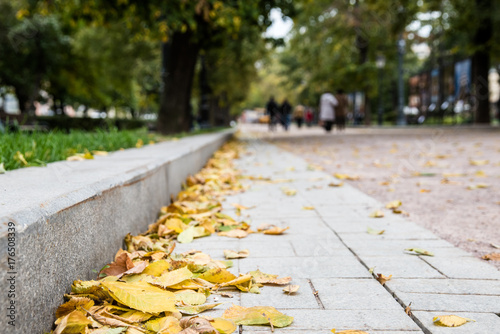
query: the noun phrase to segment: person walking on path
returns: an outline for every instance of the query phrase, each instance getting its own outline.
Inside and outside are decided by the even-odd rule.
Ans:
[[[312,110],[310,107],[307,107],[306,111],[305,112],[305,121],[307,126],[310,127],[312,124],[314,117]]]
[[[271,96],[267,104],[266,105],[266,109],[267,113],[269,116],[269,128],[270,132],[275,130],[275,125],[277,120],[279,109],[278,111],[279,108],[273,97]]]
[[[320,123],[324,128],[326,132],[330,132],[334,123],[335,117],[335,108],[338,104],[337,100],[331,92],[327,92],[322,94],[320,98],[320,112],[319,117]]]
[[[300,129],[303,123],[304,119],[305,108],[304,106],[299,104],[299,105],[296,106],[293,113],[293,118],[296,123],[298,128]]]
[[[290,118],[292,107],[289,103],[286,98],[285,98],[280,108],[280,113],[281,123],[285,130],[286,131],[288,131],[288,127],[290,122]]]
[[[345,130],[346,118],[348,105],[348,101],[347,97],[342,89],[338,89],[335,97],[337,100],[338,104],[335,108],[335,121],[336,127],[338,131],[341,131]]]

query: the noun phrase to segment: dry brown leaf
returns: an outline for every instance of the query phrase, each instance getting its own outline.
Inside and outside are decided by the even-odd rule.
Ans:
[[[283,285],[287,284],[291,281],[291,277],[287,277],[279,278],[278,280],[278,275],[267,274],[260,271],[261,270],[255,270],[257,271],[252,271],[248,273],[254,278],[255,283],[264,284],[270,284]]]
[[[120,277],[128,270],[134,267],[134,263],[130,258],[128,252],[124,252],[117,257],[115,261],[107,265],[101,270],[99,274],[99,278],[103,278],[107,276],[115,276]]]
[[[284,234],[282,233],[290,228],[288,227],[282,228],[275,226],[275,227],[268,229],[267,229],[262,232],[263,234],[272,235],[277,235]]]
[[[218,233],[219,236],[224,236],[234,238],[243,238],[248,236],[248,232],[241,229],[233,229],[233,230],[221,232]]]
[[[382,274],[378,273],[377,276],[377,281],[383,285],[392,278],[392,275],[386,276],[385,276]]]
[[[500,253],[489,253],[491,254],[487,254],[481,257],[484,259],[490,261],[500,261]]]
[[[412,316],[411,307],[412,302],[408,303],[410,304],[405,308],[405,313],[409,316],[411,317]]]
[[[224,250],[224,255],[226,259],[234,259],[245,258],[249,256],[249,254],[250,254],[248,249],[244,249],[246,250],[238,251],[239,252],[232,250]]]
[[[289,285],[285,287],[284,286],[283,291],[288,294],[292,294],[296,293],[299,289],[300,286],[298,285]]]
[[[219,334],[216,329],[212,326],[208,320],[197,316],[189,318],[185,318],[180,321],[180,326],[184,329],[178,334]]]
[[[57,319],[65,316],[77,309],[81,308],[85,309],[89,309],[94,305],[94,301],[88,298],[84,297],[73,297],[67,302],[59,306],[56,311],[56,317]]]

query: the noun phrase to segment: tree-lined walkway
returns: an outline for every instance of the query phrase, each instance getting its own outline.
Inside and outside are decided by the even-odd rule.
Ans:
[[[476,320],[454,329],[452,333],[490,333],[500,327],[500,319],[495,313],[500,313],[500,272],[490,265],[455,247],[424,228],[385,209],[385,218],[369,218],[371,212],[384,207],[382,203],[346,184],[338,188],[338,180],[321,171],[315,170],[304,160],[258,139],[248,140],[248,153],[237,162],[244,174],[253,176],[252,187],[244,193],[227,198],[223,207],[229,208],[231,203],[237,203],[250,208],[242,211],[242,219],[251,219],[252,230],[265,223],[290,228],[282,235],[253,234],[241,240],[230,240],[216,236],[195,240],[193,244],[180,244],[177,250],[202,249],[215,258],[222,258],[222,249],[250,250],[250,257],[234,261],[241,274],[257,268],[264,272],[293,277],[292,284],[301,285],[296,295],[284,294],[281,287],[264,287],[261,295],[242,294],[233,302],[242,306],[271,305],[296,319],[290,327],[275,329],[275,333],[325,333],[331,330],[356,329],[378,334],[429,333],[447,333],[451,330],[433,325],[433,316],[452,314]],[[270,331],[269,327],[243,327],[243,333],[261,333]],[[419,248],[432,252],[435,256],[412,255],[406,248]],[[370,272],[371,267],[374,273],[392,277],[383,287]],[[405,309],[411,302],[412,317],[407,316]],[[385,233],[376,235],[367,233],[368,228]]]

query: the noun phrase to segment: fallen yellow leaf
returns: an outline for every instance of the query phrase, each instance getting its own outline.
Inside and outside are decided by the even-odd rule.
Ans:
[[[283,291],[286,293],[291,294],[296,293],[299,289],[300,286],[298,285],[289,285],[285,287],[284,286]]]
[[[293,317],[288,316],[269,306],[259,306],[246,308],[238,305],[234,305],[225,311],[222,318],[234,321],[235,324],[240,325],[265,325],[269,324],[275,327],[285,327],[289,325],[293,322]]]
[[[368,234],[377,235],[381,235],[386,231],[384,230],[375,230],[370,227],[367,227],[367,232]]]
[[[487,160],[471,160],[473,159],[469,160],[470,164],[473,165],[478,166],[485,165],[489,164],[489,161]]]
[[[303,206],[302,209],[305,210],[313,210],[316,208],[313,206]]]
[[[380,218],[384,217],[384,212],[380,210],[376,210],[375,212],[371,213],[369,217],[374,218]]]
[[[403,203],[399,200],[394,200],[396,201],[392,201],[387,204],[386,203],[386,208],[389,209],[395,209],[401,206],[402,204]]]
[[[412,252],[418,255],[433,256],[435,255],[431,252],[418,248],[408,248],[404,251]]]
[[[433,320],[434,324],[438,326],[449,327],[456,327],[461,326],[468,322],[474,321],[475,323],[475,320],[464,318],[454,315],[440,315],[442,316],[437,316],[433,318]]]
[[[245,249],[246,250],[238,251],[239,252],[232,250],[224,250],[224,255],[226,259],[234,259],[245,258],[249,256],[249,250]]]

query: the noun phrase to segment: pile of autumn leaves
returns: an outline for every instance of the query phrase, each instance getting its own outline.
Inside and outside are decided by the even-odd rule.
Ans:
[[[136,236],[127,235],[125,239],[126,250],[119,250],[115,257],[115,261],[107,265],[100,271],[98,280],[86,281],[74,281],[70,294],[65,295],[66,302],[57,309],[54,334],[154,334],[202,334],[233,333],[239,325],[269,325],[273,327],[285,327],[292,323],[293,319],[268,306],[247,308],[233,305],[219,318],[196,316],[201,312],[214,308],[222,303],[206,303],[209,295],[231,298],[231,290],[257,294],[262,284],[285,285],[291,281],[290,277],[279,278],[275,275],[264,274],[258,270],[237,277],[227,270],[232,264],[231,260],[220,261],[212,259],[209,255],[196,250],[174,255],[175,241],[183,243],[191,242],[195,238],[202,237],[217,233],[224,236],[240,238],[252,233],[248,224],[221,213],[222,208],[220,202],[223,196],[245,190],[232,163],[241,149],[236,142],[225,144],[198,174],[187,179],[184,189],[170,205],[161,209],[160,217],[144,234]],[[279,234],[283,231],[273,226],[260,227],[262,233]],[[226,258],[236,258],[248,256],[245,252],[226,251]]]

